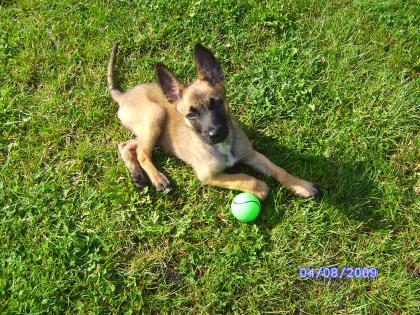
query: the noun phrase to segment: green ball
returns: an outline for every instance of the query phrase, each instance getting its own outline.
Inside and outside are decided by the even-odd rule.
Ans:
[[[261,208],[261,204],[259,199],[254,195],[250,193],[241,193],[234,198],[231,205],[231,210],[233,215],[241,222],[250,222],[257,218],[260,212]]]

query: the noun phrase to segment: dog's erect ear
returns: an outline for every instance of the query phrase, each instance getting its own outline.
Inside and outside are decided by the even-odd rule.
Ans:
[[[176,76],[171,73],[169,69],[165,67],[162,63],[156,63],[156,72],[158,79],[159,84],[166,97],[169,102],[177,101],[181,99],[182,89],[183,91],[184,86],[180,80]]]
[[[214,85],[224,80],[224,76],[221,68],[219,64],[214,56],[208,49],[204,47],[200,44],[197,44],[194,50],[196,65],[200,80],[207,80],[210,84]]]

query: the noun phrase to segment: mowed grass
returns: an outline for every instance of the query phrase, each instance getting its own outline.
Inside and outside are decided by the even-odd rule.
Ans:
[[[254,1],[78,1],[25,0],[0,2],[0,313],[183,313],[364,314],[413,314],[419,311],[419,198],[419,25],[420,7],[417,1]],[[272,180],[244,169],[269,183],[270,191],[261,215],[254,224],[241,224],[230,214],[229,205],[236,192],[201,185],[190,167],[156,149],[156,165],[170,178],[174,188],[167,196],[148,188],[137,192],[118,154],[117,144],[132,137],[118,122],[117,107],[107,91],[106,70],[110,49],[115,42],[121,43],[116,72],[122,90],[154,78],[154,63],[163,62],[185,81],[196,78],[192,50],[197,41],[213,51],[224,68],[231,111],[244,127],[257,149],[299,177],[316,182],[325,193],[319,201],[298,198]],[[330,266],[378,267],[377,279],[300,279],[299,268]]]

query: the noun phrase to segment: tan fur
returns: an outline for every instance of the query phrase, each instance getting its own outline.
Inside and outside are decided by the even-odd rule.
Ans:
[[[118,116],[124,126],[135,134],[135,139],[124,142],[118,146],[124,161],[134,178],[136,174],[144,170],[151,182],[158,190],[165,191],[170,189],[169,182],[165,175],[158,171],[152,161],[152,151],[156,145],[163,147],[167,152],[175,155],[182,160],[191,165],[202,182],[210,185],[253,193],[261,199],[267,198],[268,188],[264,182],[245,174],[227,174],[223,171],[237,162],[241,162],[249,165],[258,171],[273,177],[282,184],[302,197],[309,197],[314,196],[319,192],[312,183],[296,178],[272,162],[259,152],[254,151],[250,142],[235,120],[229,115],[222,81],[212,85],[207,81],[204,73],[198,64],[199,79],[188,86],[184,86],[176,77],[174,91],[183,95],[177,101],[169,102],[159,85],[155,83],[149,83],[138,85],[124,93],[118,91],[114,84],[113,69],[116,50],[116,45],[112,51],[108,68],[108,79],[109,87],[112,97],[119,105]],[[198,106],[210,96],[215,96],[224,100],[225,108],[228,114],[229,136],[221,143],[211,145],[204,142],[185,117],[191,107]]]

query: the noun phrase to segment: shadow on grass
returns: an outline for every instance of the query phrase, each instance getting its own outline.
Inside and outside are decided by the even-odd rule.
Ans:
[[[372,180],[373,174],[370,166],[362,162],[353,162],[329,159],[325,157],[296,152],[291,148],[287,148],[257,131],[244,128],[247,134],[252,141],[255,149],[265,154],[268,158],[294,175],[303,179],[314,182],[322,191],[322,197],[317,201],[325,203],[339,210],[350,218],[363,222],[364,229],[375,230],[384,228],[386,224],[384,216],[379,210],[382,193],[379,188]],[[276,215],[266,214],[255,223],[262,227],[271,229],[283,219],[283,212]],[[270,192],[264,207],[268,211],[274,204],[273,196]],[[290,192],[286,196],[283,201],[286,205],[292,198],[300,198]],[[267,180],[271,189],[278,184],[274,179]],[[254,171],[248,169],[246,172],[260,178]]]

